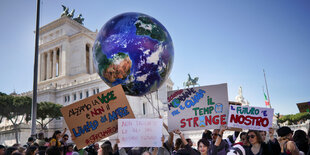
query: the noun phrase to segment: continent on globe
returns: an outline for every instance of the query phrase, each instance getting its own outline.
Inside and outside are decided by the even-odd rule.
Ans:
[[[147,35],[154,39],[156,39],[160,41],[165,41],[166,37],[166,36],[163,30],[154,23],[150,18],[146,17],[139,17],[135,24],[135,25],[137,29],[136,34],[139,35]]]
[[[130,73],[130,69],[132,65],[132,62],[127,54],[122,53],[118,53],[112,58],[111,63],[107,68],[102,70],[102,74],[105,78],[111,82],[117,81],[115,80],[117,79],[125,79]]]

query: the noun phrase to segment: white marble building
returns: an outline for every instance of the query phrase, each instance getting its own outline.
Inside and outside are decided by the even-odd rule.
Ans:
[[[60,18],[40,28],[38,80],[38,95],[37,99],[38,103],[43,101],[47,101],[64,105],[68,105],[97,93],[105,90],[109,88],[100,78],[93,67],[92,48],[97,32],[93,32],[77,22],[66,16]],[[127,96],[128,99],[136,118],[153,117],[158,117],[157,111],[156,111],[145,97],[135,97]],[[170,78],[169,78],[165,84],[156,92],[149,96],[155,107],[160,109],[162,114],[167,118],[167,114],[165,114],[165,105],[167,97],[167,92],[173,89],[173,83]],[[11,124],[7,121],[3,121],[0,125],[0,144],[11,145],[15,143],[15,136]],[[49,130],[44,135],[50,137],[55,130],[63,130],[66,126],[63,119],[53,121],[53,122],[48,125]],[[22,124],[20,127],[18,136],[21,144],[25,144],[30,134],[30,124]],[[32,97],[32,90],[18,95],[24,95]],[[39,125],[36,132],[40,131]]]

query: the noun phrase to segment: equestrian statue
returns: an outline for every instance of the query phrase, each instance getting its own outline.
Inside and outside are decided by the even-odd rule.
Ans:
[[[188,80],[187,81],[183,83],[183,86],[188,88],[192,85],[194,88],[196,85],[201,86],[197,83],[199,78],[197,77],[196,76],[193,80],[190,75],[189,73],[188,75]]]

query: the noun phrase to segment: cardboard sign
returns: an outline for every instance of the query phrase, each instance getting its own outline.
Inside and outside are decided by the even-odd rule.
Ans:
[[[161,119],[119,119],[118,122],[119,131],[118,133],[118,137],[120,141],[121,142],[117,145],[120,147],[161,147],[162,145],[161,139],[162,135],[163,120]]]
[[[228,101],[227,84],[221,84],[215,85],[206,86],[184,89],[173,91],[168,92],[168,128],[169,131],[173,131],[175,129],[179,129],[182,131],[191,130],[214,129],[219,129],[221,125],[226,125],[228,112]]]
[[[74,141],[79,149],[96,142],[104,138],[117,133],[118,129],[117,124],[118,126],[117,120],[121,118],[135,118],[132,110],[129,104],[121,85],[116,86],[97,94],[62,108],[61,111],[71,133],[73,141]]]
[[[275,109],[268,108],[252,107],[246,106],[230,105],[228,123],[228,127],[240,128],[245,129],[258,130],[262,130],[267,131],[272,125],[274,110]]]

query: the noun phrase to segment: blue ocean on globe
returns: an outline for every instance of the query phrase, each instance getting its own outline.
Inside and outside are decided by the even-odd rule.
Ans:
[[[156,91],[167,79],[171,71],[174,58],[174,50],[171,37],[165,27],[153,17],[140,13],[124,13],[110,19],[100,30],[94,43],[93,49],[94,65],[97,72],[104,82],[111,87],[121,84],[126,94],[134,96],[141,96]]]

